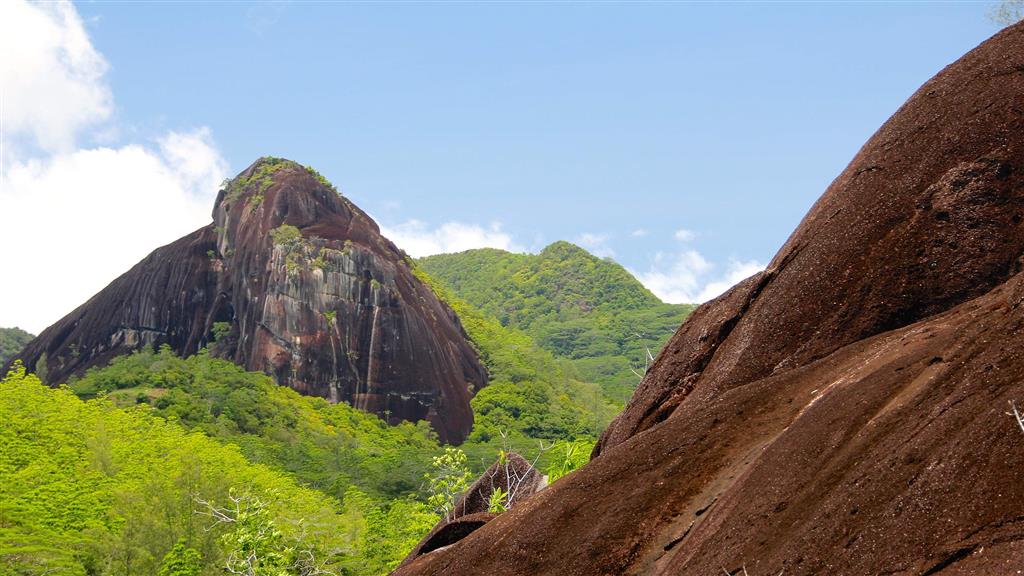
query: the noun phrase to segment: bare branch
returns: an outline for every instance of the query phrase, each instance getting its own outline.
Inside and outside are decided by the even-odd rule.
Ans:
[[[742,565],[740,573],[739,571],[735,573],[731,572],[723,567],[722,568],[723,573],[727,576],[739,576],[742,572],[742,576],[750,576],[745,566],[746,565]],[[779,572],[776,576],[782,576],[784,572],[784,569]]]
[[[654,362],[654,358],[649,348],[645,347],[644,367],[642,373],[636,368],[630,365],[630,371],[636,376],[642,380],[646,375],[650,368]]]
[[[193,495],[193,500],[200,508],[195,511],[196,514],[211,517],[215,521],[211,526],[207,527],[208,531],[218,524],[229,523],[235,523],[238,515],[238,507],[239,503],[232,498],[236,508],[233,512],[225,508],[219,507],[208,501],[200,498],[196,495]]]
[[[529,476],[529,469],[520,476],[520,471],[511,465],[511,459],[504,457],[504,462],[502,463],[504,474],[508,484],[508,493],[506,497],[506,508],[510,507],[519,495],[520,490],[523,486]],[[545,446],[543,439],[538,441],[539,447],[536,455],[530,463],[530,470],[536,470],[536,466],[543,455],[555,447],[555,443]],[[512,454],[512,448],[508,434],[504,431],[500,431],[502,438],[502,454]],[[491,481],[493,491],[493,475]]]
[[[1009,403],[1011,407],[1012,412],[1007,412],[1006,414],[1014,417],[1017,423],[1024,433],[1024,417],[1018,410],[1016,406],[1014,401],[1010,400]]]

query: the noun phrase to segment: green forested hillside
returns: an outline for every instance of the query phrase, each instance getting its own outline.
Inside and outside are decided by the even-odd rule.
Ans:
[[[560,445],[542,455],[540,465],[545,470],[557,464],[567,442],[576,444],[577,465],[584,463],[590,447],[619,410],[603,396],[600,386],[585,381],[570,360],[557,358],[536,343],[524,331],[507,327],[460,298],[418,267],[415,273],[456,311],[464,328],[491,374],[491,382],[472,399],[475,422],[469,438],[463,447],[474,465],[491,462],[494,452],[506,445],[529,457],[536,457],[540,446],[550,447],[558,441]]]
[[[118,406],[149,405],[153,413],[237,446],[250,462],[265,464],[289,474],[301,482],[340,500],[352,485],[376,499],[392,498],[417,491],[438,444],[426,423],[389,426],[378,418],[343,404],[331,404],[321,398],[303,396],[288,387],[279,386],[263,373],[248,372],[230,362],[211,357],[205,350],[186,359],[178,358],[167,346],[158,351],[146,350],[114,359],[109,366],[90,370],[81,378],[69,381],[70,389],[84,399],[104,394]]]
[[[33,335],[19,328],[16,327],[12,328],[0,328],[0,367],[4,366],[11,359],[22,350],[27,343],[35,337]]]
[[[19,368],[7,377],[0,391],[0,574],[131,574],[188,575],[222,573],[231,553],[248,536],[205,515],[202,501],[230,508],[232,494],[262,505],[246,526],[255,530],[271,521],[280,533],[262,544],[277,570],[262,572],[275,575],[328,574],[376,575],[388,573],[439,518],[430,479],[439,473],[433,459],[445,453],[426,423],[389,426],[373,415],[294,392],[261,373],[252,373],[203,352],[182,360],[166,348],[120,357],[53,391]],[[555,358],[523,332],[502,326],[419,272],[455,308],[491,374],[491,383],[474,397],[475,426],[464,449],[470,474],[477,475],[504,450],[514,449],[532,460],[554,479],[584,464],[595,438],[616,413],[595,384],[583,383],[570,361]],[[310,543],[321,573],[303,564]]]
[[[478,249],[455,254],[441,254],[420,259],[417,265],[452,293],[506,326],[520,330],[534,339],[539,346],[558,356],[570,359],[582,380],[599,383],[607,398],[620,405],[628,399],[638,380],[631,368],[642,371],[647,351],[656,354],[694,306],[664,304],[621,266],[611,260],[597,258],[581,248],[565,241],[552,244],[536,255],[511,253],[494,249]]]
[[[287,575],[328,574],[376,575],[388,573],[439,518],[434,478],[452,471],[436,467],[445,452],[426,423],[389,426],[373,415],[294,392],[261,373],[253,373],[203,352],[182,360],[165,347],[115,358],[109,366],[93,369],[59,389],[48,388],[18,366],[0,385],[0,574],[65,574],[190,576],[222,573],[243,548],[257,546],[267,563],[259,574]],[[573,360],[559,357],[538,344],[525,329],[503,325],[418,269],[416,273],[453,307],[491,375],[491,382],[472,399],[476,423],[465,445],[468,478],[480,473],[504,450],[512,449],[532,460],[553,480],[585,463],[594,441],[618,410],[594,383],[588,383]],[[226,514],[232,521],[216,522],[217,514]]]
[[[289,475],[248,461],[240,448],[185,429],[177,420],[157,417],[146,404],[125,410],[103,398],[84,402],[67,389],[50,389],[17,366],[0,385],[0,574],[136,575],[185,576],[224,574],[227,564],[241,570],[244,557],[255,556],[260,575],[383,574],[392,558],[411,546],[437,518],[412,499],[398,499],[386,506],[375,506],[355,487],[340,501],[299,485]]]

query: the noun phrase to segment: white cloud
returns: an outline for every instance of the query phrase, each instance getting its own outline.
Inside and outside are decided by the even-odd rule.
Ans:
[[[66,2],[30,4],[25,1],[0,1],[0,54],[7,55],[0,59],[0,84],[2,88],[3,124],[6,146],[19,146],[11,137],[23,136],[26,144],[49,152],[70,150],[74,145],[77,133],[83,128],[107,119],[113,111],[111,92],[102,79],[108,64],[91,44],[80,18],[72,5]]]
[[[99,141],[119,132],[117,125],[106,121],[113,111],[112,97],[103,77],[107,64],[93,47],[78,15],[69,3],[32,4],[7,1],[0,4],[0,49],[18,57],[0,60],[0,76],[3,88],[3,140],[6,148],[0,179],[0,213],[5,215],[0,255],[10,277],[0,301],[0,326],[18,326],[37,333],[79,305],[158,246],[163,245],[209,222],[213,198],[228,169],[207,128],[167,133],[148,142],[78,148],[78,140]]]
[[[15,271],[17,280],[6,282],[0,305],[0,326],[19,326],[35,334],[68,313],[160,245],[166,244],[209,222],[217,182],[224,178],[224,163],[206,139],[197,135],[170,134],[173,153],[165,146],[156,152],[137,145],[114,148],[85,149],[13,165],[7,172],[0,198],[4,220],[3,260],[7,271]],[[183,169],[181,159],[172,154],[192,152],[192,158]]]
[[[678,253],[656,253],[648,272],[631,271],[637,279],[663,301],[673,303],[701,303],[716,297],[738,282],[763,269],[765,266],[756,261],[743,261],[731,260],[724,272],[716,273],[717,266],[695,250],[691,249]]]
[[[717,280],[707,283],[697,297],[696,302],[704,302],[712,299],[724,293],[730,288],[741,281],[763,270],[765,265],[753,260],[747,261],[742,261],[730,260],[729,265],[723,277]]]
[[[511,251],[523,251],[520,247],[512,241],[512,236],[502,230],[500,222],[495,222],[486,227],[480,225],[454,221],[445,223],[433,229],[421,220],[410,220],[392,227],[381,225],[381,232],[412,257],[420,257],[434,254],[459,252],[476,248],[490,247]]]
[[[692,231],[684,229],[678,229],[673,235],[674,239],[683,242],[688,242],[694,239],[695,235]]]
[[[179,190],[211,199],[206,207],[207,212],[212,212],[212,202],[228,170],[227,162],[222,158],[213,141],[210,129],[206,127],[201,127],[192,131],[183,133],[169,132],[158,139],[160,154],[163,158],[169,175],[176,179],[179,185]]]
[[[615,256],[615,252],[608,244],[609,237],[605,234],[587,233],[583,233],[574,240],[574,243],[584,248],[593,254],[602,258]]]
[[[668,254],[661,252],[656,253],[650,269],[646,272],[631,271],[647,288],[664,301],[673,303],[696,302],[696,296],[700,291],[700,280],[713,266],[694,249],[677,254]]]
[[[641,228],[634,230],[631,232],[631,236],[634,237],[641,237],[645,236],[649,233],[646,229]]]

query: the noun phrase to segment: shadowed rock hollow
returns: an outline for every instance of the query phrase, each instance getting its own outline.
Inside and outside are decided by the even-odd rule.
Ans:
[[[606,431],[591,463],[443,549],[427,553],[397,572],[403,574],[707,575],[748,571],[751,576],[845,574],[1013,574],[1024,567],[1024,435],[1007,413],[1010,400],[1024,405],[1024,149],[1024,23],[1001,32],[929,81],[875,134],[820,199],[766,269],[693,313],[657,359],[623,414]]]
[[[471,429],[473,419],[469,401],[474,392],[486,384],[486,374],[453,312],[416,278],[405,255],[381,234],[377,225],[315,172],[285,159],[263,158],[245,170],[218,194],[212,224],[157,250],[80,307],[39,335],[19,357],[50,384],[140,347],[168,344],[179,354],[190,354],[211,343],[215,326],[221,334],[211,351],[248,369],[263,371],[303,394],[320,396],[397,420],[429,420],[443,441],[460,442]]]

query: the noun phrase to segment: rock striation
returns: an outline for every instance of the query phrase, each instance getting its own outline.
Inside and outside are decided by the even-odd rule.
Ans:
[[[473,425],[469,401],[475,391],[487,384],[487,375],[455,315],[415,274],[410,260],[394,244],[382,236],[377,225],[316,172],[289,160],[263,157],[220,190],[210,224],[156,251],[28,344],[20,358],[49,383],[63,382],[67,377],[143,346],[169,345],[179,354],[193,354],[203,347],[250,370],[264,371],[301,393],[346,403],[394,421],[428,419],[443,441],[461,443]]]
[[[1024,433],[1009,412],[1024,401],[1024,23],[999,33],[930,80],[871,138],[820,199],[766,269],[696,310],[660,354],[622,415],[605,432],[590,463],[445,548],[422,554],[397,574],[705,575],[709,574],[798,575],[833,574],[951,575],[1006,574],[1021,570],[1024,551]]]

